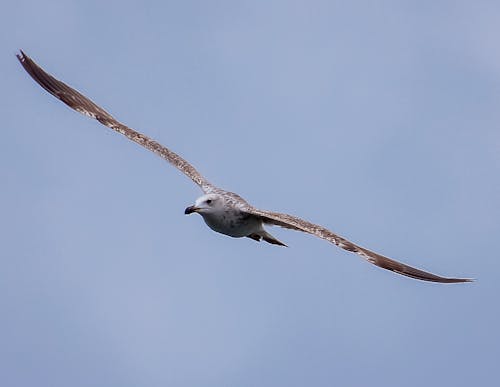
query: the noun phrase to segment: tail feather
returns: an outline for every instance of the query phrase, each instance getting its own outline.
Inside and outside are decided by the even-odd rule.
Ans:
[[[265,231],[264,231],[260,233],[255,233],[248,235],[247,236],[247,237],[256,241],[259,242],[263,240],[271,244],[273,244],[281,246],[288,247],[287,245],[275,238],[270,234]]]
[[[288,246],[274,237],[270,234],[266,232],[264,232],[262,236],[262,239],[267,242],[271,244],[273,244],[281,246],[288,247]]]

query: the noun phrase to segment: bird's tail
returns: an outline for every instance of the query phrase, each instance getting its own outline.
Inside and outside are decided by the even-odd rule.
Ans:
[[[263,230],[258,233],[254,233],[247,236],[249,238],[259,242],[263,240],[271,244],[273,244],[281,246],[288,247],[288,246],[274,237],[270,234]]]
[[[262,239],[267,242],[271,244],[273,244],[281,246],[288,247],[288,246],[274,237],[270,234],[264,231],[262,234]]]

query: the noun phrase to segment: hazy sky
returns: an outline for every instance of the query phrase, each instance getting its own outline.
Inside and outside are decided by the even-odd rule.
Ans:
[[[46,1],[11,1],[3,5],[0,26],[1,183],[0,372],[1,386],[118,386],[484,386],[497,384],[500,353],[499,264],[500,212],[500,3],[496,1],[107,1]],[[416,281],[384,271],[326,242],[304,234],[273,228],[271,232],[291,247],[285,248],[223,236],[208,229],[199,216],[183,216],[183,211],[202,191],[160,158],[68,108],[34,84],[13,56],[20,47],[50,72],[106,107],[115,117],[167,145],[193,163],[211,182],[238,193],[258,207],[295,214],[323,225],[368,248],[441,275],[477,277],[474,284],[442,285]]]

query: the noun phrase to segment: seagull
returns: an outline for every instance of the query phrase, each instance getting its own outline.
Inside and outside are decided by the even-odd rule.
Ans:
[[[176,153],[145,135],[121,123],[102,108],[74,89],[50,75],[34,62],[30,57],[21,50],[16,55],[19,61],[28,74],[45,90],[73,109],[97,121],[151,151],[167,161],[183,173],[201,188],[204,194],[196,200],[194,204],[186,208],[184,212],[186,215],[194,213],[201,215],[206,224],[214,231],[236,238],[248,237],[258,242],[262,240],[268,243],[280,246],[287,246],[266,231],[265,226],[277,226],[314,235],[350,252],[356,253],[370,263],[390,271],[419,280],[441,283],[460,283],[474,281],[467,278],[449,278],[436,275],[410,266],[386,257],[357,245],[322,226],[315,224],[292,215],[259,209],[254,207],[240,196],[213,185],[188,162]]]

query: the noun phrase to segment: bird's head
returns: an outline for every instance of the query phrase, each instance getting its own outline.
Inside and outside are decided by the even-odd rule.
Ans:
[[[187,215],[196,212],[201,215],[213,213],[218,212],[223,210],[224,206],[224,199],[221,195],[215,194],[207,194],[198,198],[195,202],[195,204],[186,208],[184,213]]]

